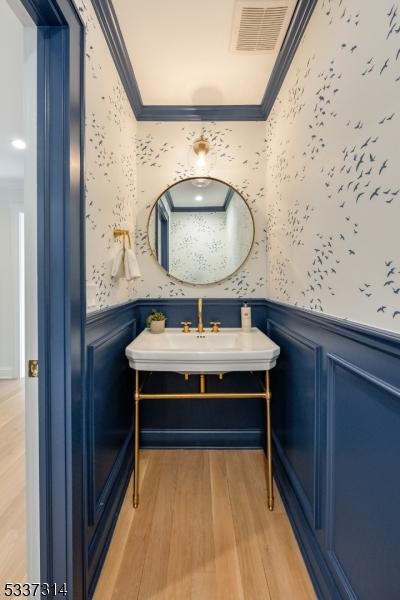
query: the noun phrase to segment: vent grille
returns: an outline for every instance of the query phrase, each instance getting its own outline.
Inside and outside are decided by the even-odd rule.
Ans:
[[[288,11],[289,6],[289,2],[282,0],[279,2],[274,1],[254,2],[238,2],[236,8],[235,19],[232,40],[231,49],[237,52],[270,53],[278,51],[285,33],[289,15],[293,11]]]

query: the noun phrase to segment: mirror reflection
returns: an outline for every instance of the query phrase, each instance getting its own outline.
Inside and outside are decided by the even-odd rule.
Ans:
[[[159,264],[173,277],[183,282],[193,284],[211,284],[220,281],[233,274],[243,264],[250,252],[254,236],[254,223],[249,207],[241,195],[229,185],[213,178],[191,178],[179,182],[167,189],[158,199],[152,209],[148,225],[148,235],[150,247]]]

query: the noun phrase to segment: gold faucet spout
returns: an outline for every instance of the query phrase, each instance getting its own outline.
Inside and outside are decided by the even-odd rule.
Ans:
[[[200,298],[198,300],[198,325],[197,330],[199,333],[203,333],[204,332],[203,319],[202,311],[203,305],[203,300],[204,299]]]

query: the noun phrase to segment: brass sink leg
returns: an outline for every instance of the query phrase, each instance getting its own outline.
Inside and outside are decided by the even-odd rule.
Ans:
[[[134,465],[133,500],[133,504],[134,508],[137,508],[139,504],[139,454],[140,450],[139,445],[139,438],[140,434],[139,423],[139,403],[140,399],[139,376],[139,372],[137,369],[135,372],[135,385],[134,404],[135,408],[134,421]]]
[[[205,393],[206,391],[206,377],[204,374],[200,374],[199,378],[200,388],[200,393]]]
[[[271,512],[273,510],[274,506],[273,483],[272,466],[272,445],[271,422],[271,399],[270,382],[269,371],[266,371],[265,384],[266,413],[266,431],[267,453],[267,486],[268,508]]]

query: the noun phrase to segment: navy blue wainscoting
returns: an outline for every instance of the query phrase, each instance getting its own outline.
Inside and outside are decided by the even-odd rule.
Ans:
[[[86,326],[86,375],[87,387],[85,413],[85,466],[86,478],[85,501],[85,533],[86,543],[87,585],[88,597],[92,594],[98,575],[104,559],[132,468],[132,425],[133,374],[125,357],[125,348],[136,335],[136,323],[134,303],[110,308],[88,315]]]
[[[269,336],[281,346],[281,355],[276,368],[272,372],[273,414],[275,475],[295,531],[319,596],[323,599],[398,600],[400,593],[399,557],[400,553],[400,478],[398,464],[400,451],[400,337],[346,322],[267,301],[265,305]]]
[[[261,399],[224,400],[183,400],[151,400],[141,403],[141,444],[145,447],[199,447],[218,448],[228,447],[245,448],[263,446],[264,432],[265,408]],[[197,324],[197,299],[140,299],[135,302],[139,331],[145,327],[145,319],[153,307],[166,313],[168,327],[179,327],[182,321],[187,320],[192,322],[194,328]],[[206,299],[203,303],[203,318],[205,326],[209,328],[209,322],[213,320],[221,321],[223,327],[240,327],[240,309],[244,300],[234,299]],[[182,375],[169,373],[155,373],[147,380],[144,392],[177,392],[181,393],[198,391],[198,376],[192,376],[188,383],[184,381]],[[209,391],[259,391],[259,383],[248,373],[231,373],[224,376],[223,382],[213,375],[207,376],[207,386]],[[266,332],[265,301],[261,299],[252,299],[248,301],[252,309],[253,324]]]

